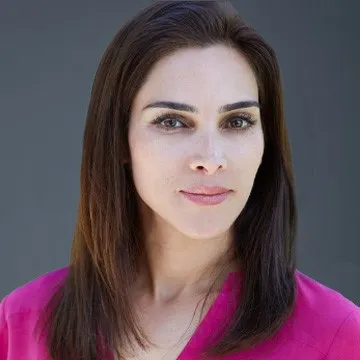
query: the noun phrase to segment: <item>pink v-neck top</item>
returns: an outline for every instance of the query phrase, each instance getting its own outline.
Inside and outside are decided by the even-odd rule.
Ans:
[[[321,284],[297,270],[296,272],[297,290],[295,309],[291,316],[274,336],[249,350],[226,356],[220,359],[229,360],[360,360],[360,308],[339,293]],[[45,274],[16,289],[4,298],[0,304],[0,360],[47,360],[44,344],[31,337],[40,311],[53,292],[55,287],[65,278],[67,271],[66,267]],[[238,291],[241,291],[241,273],[230,273],[217,297],[190,340],[177,360],[195,360],[200,359],[199,353],[208,338],[219,326],[227,316],[231,316],[232,312],[235,308]]]

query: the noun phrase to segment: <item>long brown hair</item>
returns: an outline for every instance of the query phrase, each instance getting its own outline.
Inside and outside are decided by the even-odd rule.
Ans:
[[[119,359],[124,358],[123,345],[133,340],[145,349],[146,338],[133,312],[129,299],[130,288],[137,276],[137,263],[144,249],[143,235],[140,229],[135,189],[129,164],[128,127],[132,102],[151,68],[159,59],[179,49],[189,47],[205,47],[217,44],[225,44],[239,50],[248,60],[257,78],[265,145],[263,159],[256,176],[252,191],[246,205],[234,224],[234,242],[233,255],[243,266],[243,280],[242,289],[231,323],[220,339],[208,349],[207,355],[223,355],[242,350],[258,343],[276,332],[292,312],[296,293],[295,266],[295,244],[297,215],[291,154],[284,117],[282,87],[278,62],[273,50],[260,35],[241,18],[232,7],[225,7],[224,2],[210,1],[156,1],[141,11],[120,29],[105,51],[94,79],[84,133],[79,210],[68,275],[47,305],[44,320],[47,330],[47,348],[52,359],[99,359],[102,350],[111,351],[117,349]]]

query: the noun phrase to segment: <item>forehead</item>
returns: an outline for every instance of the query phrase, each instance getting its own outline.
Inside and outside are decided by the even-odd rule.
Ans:
[[[239,51],[224,45],[214,45],[206,48],[189,48],[179,50],[159,60],[150,71],[146,81],[139,91],[134,101],[135,110],[151,102],[164,100],[171,101],[177,101],[195,105],[201,109],[203,107],[216,109],[224,104],[245,100],[258,100],[258,89],[255,76],[245,56]]]

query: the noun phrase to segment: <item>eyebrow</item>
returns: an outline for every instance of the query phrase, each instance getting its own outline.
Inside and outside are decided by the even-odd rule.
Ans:
[[[187,104],[174,102],[170,101],[160,101],[151,103],[144,107],[143,110],[151,108],[166,108],[180,111],[184,111],[194,113],[199,113],[199,110],[195,107],[191,105]],[[221,113],[227,112],[243,108],[256,107],[260,107],[259,102],[255,101],[241,101],[236,103],[228,104],[221,106],[218,110],[218,112]]]

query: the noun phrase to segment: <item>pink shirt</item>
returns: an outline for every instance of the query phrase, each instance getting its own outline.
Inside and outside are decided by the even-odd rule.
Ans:
[[[298,286],[295,310],[293,314],[273,337],[250,350],[222,358],[229,360],[360,360],[360,308],[337,292],[319,283],[297,270],[296,277]],[[41,276],[34,280],[18,288],[5,297],[0,304],[0,360],[47,360],[44,344],[35,342],[31,336],[34,327],[40,310],[52,293],[54,286],[60,283],[67,273],[67,268],[61,268]],[[229,316],[235,308],[237,292],[241,290],[241,273],[230,273],[215,301],[187,345],[178,358],[180,360],[194,360],[199,359],[199,350],[209,334],[213,332],[224,317]]]

